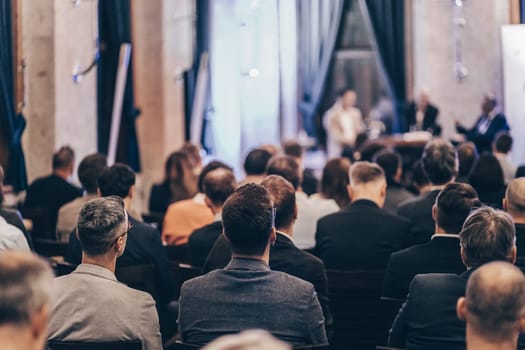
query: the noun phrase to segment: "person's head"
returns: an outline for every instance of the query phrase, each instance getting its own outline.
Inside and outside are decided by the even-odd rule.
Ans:
[[[117,163],[104,169],[99,176],[97,183],[100,195],[104,197],[111,196],[117,196],[122,198],[133,197],[133,191],[135,183],[135,173],[129,166],[121,163]]]
[[[469,175],[468,181],[473,187],[479,191],[482,189],[496,189],[503,188],[505,185],[503,171],[497,158],[493,154],[486,152],[479,157],[474,164]]]
[[[127,234],[130,230],[127,213],[122,198],[117,196],[111,196],[93,199],[85,203],[81,209],[78,216],[77,233],[82,249],[84,255],[95,259],[101,257],[108,256],[115,259],[123,254],[127,240]]]
[[[200,147],[190,142],[185,142],[181,148],[180,147],[180,152],[186,154],[191,165],[192,170],[195,170],[196,173],[198,173],[202,167],[202,159],[200,151]]]
[[[431,186],[430,180],[429,180],[427,175],[424,170],[422,159],[416,161],[413,165],[411,169],[411,186],[413,187],[414,191],[420,194],[426,192]]]
[[[273,202],[276,211],[275,216],[275,227],[277,230],[284,229],[289,229],[292,225],[297,217],[297,212],[295,190],[289,181],[286,180],[282,177],[277,175],[269,175],[261,182],[261,186],[265,188],[269,193]]]
[[[270,244],[275,241],[274,214],[274,206],[269,193],[264,187],[256,184],[247,184],[238,188],[226,201],[223,207],[222,215],[222,219],[224,234],[229,241],[234,255],[261,257],[268,253]]]
[[[244,163],[244,170],[247,176],[251,176],[264,175],[268,162],[273,155],[268,151],[260,148],[257,148],[250,151],[246,157]]]
[[[180,151],[172,153],[167,159],[165,167],[165,180],[170,184],[171,198],[174,201],[182,200],[190,198],[197,192],[197,180],[193,170],[193,166],[187,153]]]
[[[102,172],[107,166],[107,160],[104,154],[96,153],[87,156],[81,161],[78,167],[77,174],[78,172],[78,177],[83,188],[88,194],[97,194],[97,181]]]
[[[476,341],[478,346],[485,341],[491,344],[513,343],[516,349],[518,334],[525,331],[525,277],[519,268],[505,262],[493,262],[484,265],[472,273],[468,280],[465,296],[460,298],[457,303],[457,314],[459,319],[466,321],[467,327],[467,344],[471,341]]]
[[[503,206],[504,210],[508,212],[513,218],[515,222],[525,223],[525,178],[518,178],[511,181],[508,186],[506,190],[505,196],[503,200]]]
[[[75,154],[72,148],[68,146],[62,146],[58,151],[53,154],[52,161],[52,168],[54,173],[59,172],[70,175],[74,172],[74,166]]]
[[[510,216],[505,212],[488,207],[483,207],[474,211],[468,216],[463,225],[460,234],[461,255],[463,263],[470,268],[474,268],[486,263],[493,261],[506,261],[514,263],[516,258],[516,248],[515,243],[516,239],[515,228],[514,224]]]
[[[341,100],[342,106],[345,110],[346,109],[354,107],[357,99],[357,95],[354,90],[346,89],[341,94]]]
[[[281,155],[272,157],[268,163],[266,170],[266,175],[278,175],[283,177],[293,185],[295,190],[297,190],[300,188],[302,181],[302,173],[299,165],[296,159],[293,157],[285,155]]]
[[[497,105],[497,100],[493,94],[489,93],[488,93],[484,95],[481,105],[482,114],[487,115],[494,110],[494,109]]]
[[[513,139],[509,132],[503,131],[501,131],[496,135],[493,147],[495,152],[506,154],[507,154],[511,151],[513,143]]]
[[[197,183],[198,190],[200,193],[204,193],[204,179],[208,173],[217,169],[225,169],[230,171],[233,172],[233,170],[230,166],[220,161],[214,160],[210,162],[205,166],[204,166],[198,178]]]
[[[231,170],[223,168],[219,168],[207,173],[203,180],[203,186],[206,204],[215,212],[220,210],[226,200],[234,191],[237,185],[235,177]]]
[[[376,203],[379,207],[383,207],[386,193],[386,180],[384,172],[380,166],[374,163],[361,161],[353,164],[350,168],[350,183],[348,187],[349,196],[353,202],[360,199],[367,199]]]
[[[478,154],[476,146],[473,142],[465,142],[458,146],[457,149],[459,165],[458,177],[467,178],[471,170],[473,165],[478,158]]]
[[[53,272],[47,263],[36,256],[26,252],[8,251],[0,254],[0,331],[9,329],[13,332],[0,332],[0,334],[10,335],[9,339],[0,339],[0,344],[10,349],[8,345],[23,340],[27,346],[23,349],[34,350],[40,350],[44,348],[48,335],[47,327],[49,314],[53,296]]]
[[[430,94],[428,90],[424,89],[422,89],[419,93],[418,98],[418,102],[417,102],[420,107],[425,107],[429,104],[430,100]]]
[[[438,233],[458,234],[472,209],[481,207],[481,203],[475,190],[470,185],[462,183],[448,183],[445,187],[437,196],[435,204],[432,209],[432,216],[436,223],[436,232],[443,231]]]
[[[321,180],[321,194],[326,198],[335,200],[339,207],[342,208],[346,207],[350,202],[348,193],[349,177],[350,166],[351,164],[349,160],[345,158],[335,158],[329,160],[324,167]]]
[[[381,151],[375,155],[374,160],[383,170],[388,184],[399,182],[401,181],[402,171],[402,160],[400,155],[394,151],[388,149]]]
[[[456,151],[452,145],[452,144],[445,140],[441,139],[436,139],[427,143],[424,149],[422,157],[423,165],[426,174],[430,181],[434,185],[443,185],[454,180],[458,170],[458,163]]]
[[[268,332],[263,330],[247,330],[240,333],[222,336],[213,341],[203,348],[203,350],[292,350],[292,346],[277,339]]]
[[[283,142],[282,147],[284,155],[288,155],[296,158],[297,159],[302,159],[303,155],[303,149],[299,143],[297,141],[293,140],[288,140]]]

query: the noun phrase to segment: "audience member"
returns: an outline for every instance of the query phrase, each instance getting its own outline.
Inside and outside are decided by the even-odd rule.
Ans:
[[[410,102],[407,107],[405,113],[405,125],[404,130],[405,132],[412,131],[427,131],[434,135],[441,135],[441,127],[437,122],[437,118],[440,110],[430,102],[430,95],[428,91],[422,90],[419,94],[418,100]]]
[[[292,140],[287,141],[283,142],[282,146],[284,154],[290,156],[294,157],[302,170],[302,184],[301,188],[306,194],[310,196],[318,191],[318,181],[312,169],[304,167],[303,151],[303,147],[296,141]]]
[[[53,294],[52,284],[53,280],[53,273],[47,263],[28,253],[16,252],[5,252],[0,254],[0,343],[3,350],[43,350],[47,341],[49,315]]]
[[[514,177],[518,178],[521,177],[525,177],[525,165],[521,165],[523,166],[519,166],[516,172],[516,176]]]
[[[512,218],[515,224],[516,234],[516,244],[519,257],[525,257],[525,178],[518,178],[511,181],[508,186],[503,201],[503,208]],[[520,261],[520,268],[525,268],[525,266],[522,266]]]
[[[69,177],[73,174],[74,164],[74,152],[69,146],[63,146],[53,155],[52,164],[53,171],[51,175],[37,179],[26,189],[26,197],[23,210],[24,217],[30,218],[33,222],[33,236],[40,238],[51,239],[56,239],[56,226],[58,211],[61,206],[73,200],[78,197],[82,196],[82,190],[73,185],[68,182]]]
[[[464,272],[465,268],[458,253],[459,239],[458,235],[466,218],[472,209],[482,206],[475,191],[470,185],[461,183],[450,183],[440,192],[432,209],[432,215],[435,221],[435,232],[430,241],[426,243],[413,246],[401,251],[393,253],[390,258],[385,277],[383,288],[383,296],[395,298],[406,298],[410,284],[416,274],[433,273],[451,273],[458,274]]]
[[[275,216],[275,226],[277,234],[275,244],[270,247],[269,265],[271,270],[284,272],[312,283],[316,291],[325,319],[325,325],[329,336],[331,332],[332,320],[329,305],[327,279],[323,263],[320,259],[298,248],[295,244],[295,234],[293,230],[293,225],[297,215],[296,197],[293,186],[281,176],[271,175],[264,179],[261,184],[270,194],[276,211]],[[230,262],[232,254],[230,244],[224,235],[218,238],[211,251],[204,267],[205,272],[224,268]]]
[[[153,185],[150,196],[149,203],[149,211],[152,213],[164,214],[171,203],[192,198],[197,192],[197,180],[189,156],[185,153],[181,151],[177,151],[172,153],[166,160],[165,169],[165,178],[162,183]]]
[[[345,270],[359,269],[364,270],[385,269],[391,253],[405,247],[408,230],[408,223],[406,219],[395,216],[382,209],[384,203],[386,191],[386,180],[383,170],[376,164],[368,162],[355,162],[350,169],[350,184],[348,189],[351,200],[351,206],[341,211],[321,218],[317,223],[316,242],[316,252],[325,264],[326,268]]]
[[[200,145],[197,145],[191,142],[187,141],[182,146],[179,150],[187,155],[194,173],[195,179],[197,178],[202,170],[203,166],[202,162],[201,149]]]
[[[196,230],[190,236],[188,242],[188,248],[190,263],[195,266],[203,267],[206,258],[218,237],[222,234],[222,208],[226,200],[234,191],[236,187],[236,182],[234,174],[230,170],[223,168],[219,168],[208,173],[203,180],[203,187],[205,196],[205,202],[214,216],[214,222]]]
[[[458,133],[465,134],[467,140],[474,142],[480,154],[486,151],[490,151],[492,143],[496,135],[500,131],[510,130],[505,117],[502,113],[497,111],[497,101],[492,94],[486,94],[483,98],[481,106],[481,114],[474,126],[470,129],[465,128],[462,124],[456,121],[456,129]]]
[[[203,178],[210,172],[219,168],[223,168],[232,171],[231,167],[219,161],[212,161],[204,167],[199,175],[197,186],[199,191],[193,198],[184,200],[174,203],[169,206],[164,219],[162,230],[162,240],[168,245],[175,245],[179,246],[187,244],[189,235],[196,229],[200,228],[213,222],[213,215],[206,205],[203,185]]]
[[[422,157],[423,167],[426,174],[432,185],[431,190],[421,194],[417,197],[401,203],[398,209],[398,214],[410,220],[410,231],[409,244],[416,244],[428,242],[431,236],[434,231],[435,223],[432,217],[432,208],[439,193],[447,183],[453,182],[457,174],[458,164],[456,152],[453,146],[448,142],[442,139],[438,139],[428,142],[424,149]]]
[[[504,174],[505,184],[507,184],[514,179],[518,167],[509,160],[508,156],[512,148],[513,140],[512,136],[507,132],[503,131],[498,133],[495,140],[493,144],[493,153],[499,162]]]
[[[389,150],[385,150],[376,154],[374,161],[382,168],[385,174],[387,185],[385,203],[383,208],[389,213],[396,214],[399,204],[415,196],[401,185],[402,173],[402,160],[400,155],[393,151]]]
[[[392,327],[389,338],[389,346],[410,349],[465,349],[465,323],[457,319],[455,306],[459,297],[464,296],[466,284],[469,277],[479,266],[492,261],[506,261],[514,263],[516,258],[515,229],[511,218],[505,213],[486,206],[471,213],[466,220],[460,233],[460,254],[467,271],[460,275],[448,274],[429,274],[417,275],[411,283],[407,299],[401,308]]]
[[[78,215],[82,206],[88,201],[97,197],[97,181],[103,169],[107,167],[107,161],[105,156],[98,153],[97,153],[86,156],[80,163],[77,172],[81,184],[84,191],[84,195],[60,207],[58,214],[57,227],[57,234],[60,241],[67,242],[69,239],[69,233],[76,228]]]
[[[466,321],[466,336],[467,350],[489,349],[506,350],[517,349],[519,333],[525,331],[525,277],[519,269],[508,263],[500,262],[494,262],[482,266],[472,274],[467,283],[465,297],[459,298],[457,305],[457,314],[460,319]]]
[[[425,172],[423,166],[423,161],[419,158],[412,166],[409,173],[410,175],[409,179],[410,183],[409,187],[412,192],[416,194],[421,196],[423,194],[428,192],[432,190],[432,185]]]
[[[275,338],[268,332],[261,330],[248,330],[240,333],[239,334],[227,335],[220,337],[202,349],[204,350],[292,350],[290,345]]]
[[[477,192],[480,200],[487,205],[498,209],[502,209],[502,202],[505,192],[505,185],[503,171],[497,159],[491,153],[483,153],[474,164],[468,179],[470,184],[472,185]]]
[[[457,151],[459,163],[458,177],[457,175],[456,180],[458,182],[468,183],[468,177],[471,171],[472,167],[479,156],[475,144],[472,142],[464,142],[457,147]]]
[[[8,250],[18,250],[29,251],[30,249],[27,241],[22,231],[21,231],[15,226],[8,223],[4,218],[0,216],[0,252]]]
[[[257,148],[250,151],[246,157],[243,166],[246,176],[244,180],[240,182],[240,184],[253,183],[259,184],[264,178],[266,169],[268,162],[273,155],[268,151],[260,148]]]
[[[162,348],[158,317],[153,298],[148,294],[128,287],[118,282],[115,275],[117,257],[122,256],[129,236],[133,235],[133,226],[129,221],[124,202],[119,196],[92,199],[84,205],[79,213],[77,231],[82,248],[82,263],[71,274],[57,278],[55,282],[57,297],[52,308],[49,329],[49,339],[64,341],[90,341],[95,342],[129,340],[142,340],[142,350],[157,350]]]
[[[280,339],[296,345],[315,344],[327,344],[323,315],[314,289],[311,284],[300,279],[278,271],[271,271],[268,265],[270,246],[277,240],[274,226],[275,216],[274,206],[269,194],[261,185],[247,184],[236,190],[225,203],[222,211],[224,232],[232,247],[232,260],[225,269],[213,271],[205,275],[185,282],[181,288],[179,325],[182,341],[198,344],[205,344],[222,335],[255,328],[267,330]]]
[[[320,187],[320,192],[310,196],[310,200],[315,203],[314,206],[321,206],[325,203],[329,203],[332,208],[334,207],[334,203],[341,209],[342,209],[348,206],[350,202],[348,193],[350,162],[347,158],[334,158],[327,161],[323,170]]]

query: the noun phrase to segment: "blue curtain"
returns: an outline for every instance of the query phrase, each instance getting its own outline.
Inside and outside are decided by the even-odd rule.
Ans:
[[[27,178],[24,155],[21,144],[21,137],[26,125],[25,119],[21,114],[17,114],[15,108],[15,97],[13,67],[14,61],[13,57],[12,26],[12,4],[11,0],[0,0],[0,125],[8,144],[9,157],[6,172],[5,183],[12,185],[15,191],[24,190],[27,186]]]
[[[100,47],[100,59],[98,65],[97,94],[98,127],[98,151],[107,154],[108,150],[116,76],[118,66],[120,45],[124,43],[131,43],[131,27],[130,0],[98,1]],[[136,171],[140,172],[140,161],[139,148],[136,131],[135,121],[140,112],[135,106],[134,100],[132,66],[133,59],[131,58],[127,75],[122,110],[122,116],[116,157],[116,161],[128,164]]]
[[[525,24],[525,0],[520,0],[520,23]]]

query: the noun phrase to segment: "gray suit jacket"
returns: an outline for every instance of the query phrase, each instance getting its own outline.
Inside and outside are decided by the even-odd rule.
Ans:
[[[49,339],[65,341],[101,341],[142,340],[142,350],[162,350],[162,343],[159,328],[159,322],[154,300],[149,294],[130,288],[119,282],[111,271],[99,266],[88,264],[80,264],[73,273],[55,279],[56,298],[51,313],[49,325]]]
[[[198,344],[205,344],[222,335],[255,328],[267,330],[280,339],[296,345],[315,344],[327,344],[323,314],[312,284],[282,272],[273,271],[263,262],[258,260],[234,258],[225,269],[213,271],[205,275],[188,281],[183,284],[180,295],[179,326],[183,341]]]

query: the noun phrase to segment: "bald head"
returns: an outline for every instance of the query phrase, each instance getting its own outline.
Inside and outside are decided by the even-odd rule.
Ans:
[[[219,168],[210,172],[204,177],[203,182],[203,187],[205,195],[212,204],[217,207],[221,207],[229,196],[233,193],[237,185],[235,177],[232,171],[228,169],[224,168]]]
[[[505,209],[513,218],[517,223],[525,223],[525,178],[516,178],[510,182],[507,188],[503,204]]]
[[[521,271],[510,263],[500,262],[492,262],[482,266],[471,275],[468,281],[465,298],[460,298],[457,306],[458,316],[466,321],[468,331],[491,342],[499,342],[517,338],[520,330],[520,323],[525,324],[525,277]]]
[[[361,161],[353,164],[350,168],[350,179],[349,192],[352,202],[361,199],[367,199],[375,202],[378,206],[383,207],[386,190],[386,178],[383,169],[378,165],[374,163]]]
[[[280,230],[289,228],[293,223],[297,215],[296,206],[295,190],[291,183],[282,177],[277,175],[269,175],[260,183],[269,193],[276,209],[275,224],[276,229]]]

